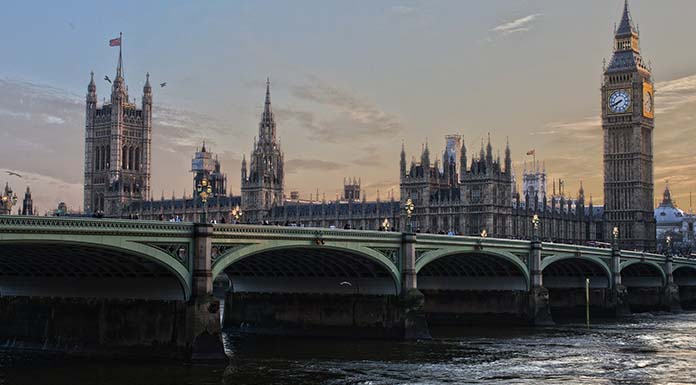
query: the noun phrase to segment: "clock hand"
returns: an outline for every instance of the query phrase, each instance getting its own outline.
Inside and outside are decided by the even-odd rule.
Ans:
[[[617,106],[618,104],[623,103],[623,99],[620,99],[618,100],[611,105],[611,107]]]

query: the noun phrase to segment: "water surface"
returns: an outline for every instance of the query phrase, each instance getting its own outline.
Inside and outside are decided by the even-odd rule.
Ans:
[[[0,351],[0,384],[299,384],[619,384],[696,384],[696,313],[677,314],[639,315],[623,321],[594,325],[588,330],[584,325],[572,324],[548,328],[434,329],[435,340],[416,342],[375,341],[343,339],[314,339],[241,337],[232,333],[225,333],[226,348],[233,358],[229,366],[199,366],[170,362],[118,362],[81,358],[73,358],[33,352]]]

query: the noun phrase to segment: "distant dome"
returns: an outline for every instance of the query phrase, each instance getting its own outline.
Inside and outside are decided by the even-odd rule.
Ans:
[[[680,226],[684,218],[684,212],[673,204],[671,197],[671,193],[668,186],[667,186],[664,191],[662,203],[654,210],[654,217],[655,217],[657,226]]]

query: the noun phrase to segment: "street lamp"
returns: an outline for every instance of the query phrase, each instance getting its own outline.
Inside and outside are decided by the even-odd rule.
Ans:
[[[207,199],[212,193],[212,188],[209,182],[206,178],[203,178],[197,186],[197,191],[203,205],[204,213],[203,211],[201,223],[207,223]]]
[[[615,226],[612,231],[612,246],[614,249],[618,249],[618,248],[619,228]]]
[[[382,227],[383,231],[389,231],[390,229],[390,223],[386,217],[382,223]]]
[[[415,209],[415,206],[411,198],[408,198],[406,202],[405,203],[404,208],[406,212],[408,220],[408,232],[412,234],[412,223],[411,218],[413,213]]]
[[[480,235],[482,238],[486,238],[488,235],[487,231],[485,228],[481,231]]]
[[[669,234],[666,238],[666,255],[669,256],[667,257],[672,256],[672,236],[670,235]]]
[[[237,224],[240,220],[243,214],[241,208],[237,205],[231,210],[231,217],[233,218],[234,222],[234,224]]]
[[[540,222],[539,216],[536,214],[534,214],[531,223],[532,221],[533,227],[533,239],[536,240],[538,239],[539,228]]]
[[[7,183],[6,184],[4,191],[0,199],[0,214],[11,214],[11,209],[16,203],[18,199],[17,197]]]

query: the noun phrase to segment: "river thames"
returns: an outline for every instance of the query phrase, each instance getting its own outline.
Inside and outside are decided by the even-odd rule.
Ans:
[[[229,366],[192,366],[187,364],[154,362],[118,362],[81,358],[70,358],[43,353],[0,351],[0,384],[290,384],[560,384],[696,384],[696,312],[677,314],[642,314],[617,322],[597,324],[588,329],[579,323],[546,328],[452,329],[443,330],[433,329],[435,338],[431,341],[405,342],[340,339],[262,338],[225,333],[225,342],[229,354],[233,357]]]

